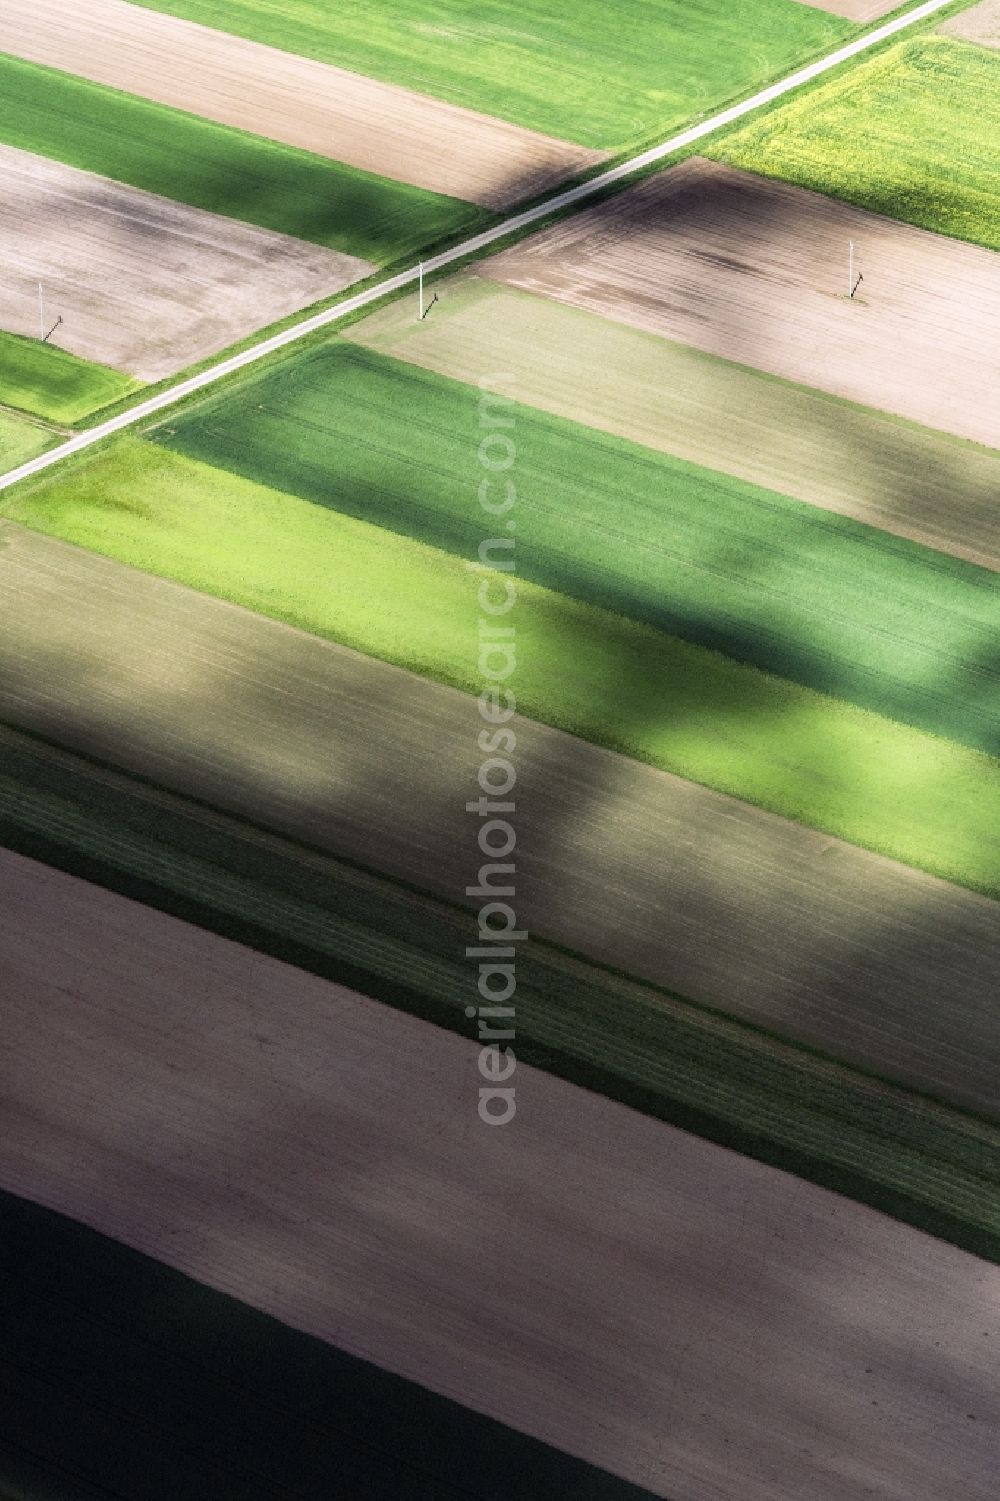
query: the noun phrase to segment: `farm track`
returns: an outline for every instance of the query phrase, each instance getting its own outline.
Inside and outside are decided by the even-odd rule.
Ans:
[[[568,948],[891,1078],[987,1113],[1000,1109],[995,1004],[1000,958],[996,903],[719,794],[530,722],[518,722],[519,809],[523,830],[517,898],[527,928]],[[462,694],[164,581],[8,524],[0,560],[8,621],[3,639],[0,711],[7,722],[462,904],[479,864],[466,803],[477,767],[474,702]],[[370,745],[386,748],[373,764]]]
[[[0,288],[0,324],[18,334],[38,334],[37,284],[43,281],[50,320],[62,317],[57,342],[72,353],[150,381],[163,378],[254,331],[263,321],[281,318],[364,277],[374,268],[366,261],[198,209],[0,143],[0,245],[6,270]]]
[[[472,385],[488,367],[504,371],[504,391],[520,402],[773,490],[991,569],[1000,570],[995,498],[1000,491],[1000,454],[871,410],[841,403],[821,392],[790,384],[560,302],[503,286],[470,269],[441,284],[435,314],[418,324],[404,302],[389,303],[344,331],[345,340]]]
[[[0,860],[11,898],[3,915],[4,1042],[19,1064],[5,1083],[1,1183],[338,1346],[669,1498],[715,1501],[738,1484],[741,1501],[845,1501],[892,1488],[910,1501],[991,1499],[999,1451],[993,1408],[998,1270],[869,1210],[522,1065],[517,1074],[519,1113],[510,1129],[485,1131],[476,1119],[476,1045],[74,879],[6,853]]]
[[[558,299],[704,351],[994,448],[1000,448],[1000,425],[995,394],[1000,336],[1000,280],[996,253],[885,218],[794,186],[694,157],[550,227],[482,263],[481,272],[509,285]],[[848,242],[854,240],[865,285],[856,300],[847,296]]]
[[[417,93],[120,0],[5,0],[0,20],[0,51],[345,163],[356,168],[496,210],[550,190],[565,179],[604,160],[607,153],[578,146]]]

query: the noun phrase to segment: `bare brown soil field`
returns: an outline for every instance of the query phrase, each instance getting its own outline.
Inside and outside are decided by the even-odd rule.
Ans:
[[[1000,447],[1000,411],[995,397],[1000,360],[1000,256],[987,250],[911,227],[802,189],[696,158],[571,216],[483,263],[484,275],[559,299],[714,354],[993,447]],[[853,240],[863,282],[854,301],[848,297],[848,245]]]
[[[939,29],[944,33],[991,48],[1000,49],[1000,0],[980,0],[980,3],[949,18]]]
[[[552,729],[518,719],[518,913],[530,931],[593,959],[893,1079],[988,1114],[1000,1112],[1000,1044],[995,1023],[1000,951],[997,905],[988,899]],[[6,619],[0,642],[0,716],[8,723],[464,905],[481,863],[467,801],[476,784],[478,712],[472,698],[243,610],[6,523],[3,527],[0,572]]]
[[[0,944],[4,1132],[0,1152],[1,1186],[63,1212],[266,1312],[676,1501],[863,1501],[988,1501],[1000,1454],[995,1386],[1000,1270],[865,1208],[521,1065],[517,1073],[518,1115],[505,1129],[488,1129],[477,1119],[477,1045],[92,886],[5,852]]]
[[[374,267],[362,260],[197,209],[0,144],[0,252],[5,270],[0,282],[0,327],[35,337],[38,332],[37,283],[43,282],[48,323],[63,317],[52,341],[73,353],[151,381],[166,377],[370,273]]]
[[[608,155],[401,88],[118,0],[5,0],[0,19],[0,50],[345,163],[373,173],[498,210],[542,192]]]
[[[799,0],[799,2],[860,23],[866,23],[879,18],[894,10],[899,8],[900,0]]]
[[[504,389],[524,403],[726,473],[994,569],[1000,569],[997,498],[1000,493],[1000,454],[873,410],[849,405],[821,392],[789,383],[563,303],[493,283],[472,268],[434,286],[440,299],[431,317],[416,322],[409,301],[390,302],[344,332],[344,338],[447,376],[476,384],[486,369],[504,370]]]

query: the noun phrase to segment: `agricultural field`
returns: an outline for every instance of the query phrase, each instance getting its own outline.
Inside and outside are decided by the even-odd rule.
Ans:
[[[995,1262],[1000,1262],[1000,1208],[996,1202],[997,1127],[876,1081],[757,1029],[565,953],[531,935],[519,946],[517,1057],[648,1114],[856,1199]],[[395,1006],[467,1038],[467,911],[349,862],[312,850],[24,735],[1,729],[0,828],[4,845]],[[898,895],[871,889],[870,872],[853,871],[853,905],[860,885],[870,892],[872,910],[898,913]],[[532,922],[539,916],[539,851],[535,840],[528,854]],[[607,921],[606,879],[596,884],[603,906],[577,885],[583,913]],[[809,909],[821,887],[799,880],[788,910]],[[874,966],[899,950],[890,931],[873,935]],[[943,994],[959,985],[949,953],[943,990],[933,956],[926,973]],[[742,891],[746,874],[712,869],[720,891]],[[714,909],[718,898],[694,871],[690,896]],[[742,931],[738,912],[713,916],[712,930],[724,934]],[[456,840],[443,854],[459,892],[465,891],[455,863]],[[717,799],[720,837],[732,805]],[[545,785],[532,774],[527,785],[533,803]],[[759,939],[768,917],[761,913],[747,949]],[[834,930],[819,911],[812,932]],[[968,931],[961,941],[975,954],[978,938]],[[885,975],[871,971],[870,983],[877,992]],[[608,830],[607,851],[618,849],[616,834]],[[784,869],[800,863],[788,848]],[[987,1102],[995,1085],[995,1073],[986,1079]],[[607,850],[593,867],[605,870]],[[382,813],[369,821],[386,829]],[[825,960],[828,974],[843,967]]]
[[[844,64],[832,52],[898,0],[645,0],[630,13],[589,0],[441,0],[323,7],[312,0],[9,0],[0,24],[0,763],[0,1305],[0,1492],[24,1501],[187,1498],[538,1501],[992,1501],[1000,1455],[994,1396],[1000,1256],[1000,552],[999,193],[990,126],[1000,52],[975,44],[997,7],[946,7]],[[509,229],[500,214],[617,156],[647,147],[824,55],[819,79],[677,153]],[[490,1026],[478,994],[516,1055],[516,1122],[486,1130],[480,1095]],[[477,963],[493,914],[513,923],[515,965]],[[167,392],[154,385],[237,345],[241,356]],[[3,474],[38,453],[28,480]]]
[[[906,40],[857,67],[852,74],[782,103],[707,151],[718,160],[797,185],[922,228],[1000,250],[1000,162],[997,157],[995,121],[1000,111],[1000,56],[948,36],[924,35]],[[960,12],[946,27],[954,33],[975,24],[976,10]],[[930,303],[934,292],[922,288]]]
[[[412,253],[418,246],[491,219],[483,209],[206,120],[15,58],[0,56],[0,140],[10,147],[109,179],[151,195],[212,214],[232,228],[234,243],[239,244],[241,225],[247,224],[319,245],[356,263],[382,264]]]
[[[994,1001],[1000,968],[996,903],[520,717],[516,725],[520,774],[519,911],[531,931],[607,965],[984,1113],[1000,1114]],[[17,528],[7,528],[0,557],[6,626],[0,645],[0,715],[23,730],[177,792],[462,905],[470,871],[465,789],[476,771],[475,702],[465,695],[183,588]],[[821,770],[848,812],[870,813],[875,796],[886,800],[878,814],[928,849],[933,838],[1000,872],[990,795],[1000,797],[981,770],[986,759],[863,715],[875,741],[862,774],[873,784],[857,793],[859,751],[840,734]],[[679,696],[693,689],[681,679],[663,690],[677,712],[658,727],[669,750],[696,742],[703,759],[719,738],[724,708],[706,701],[699,717]],[[743,734],[765,744],[760,759],[778,788],[794,743],[773,704]],[[942,762],[902,808],[894,766],[917,742]],[[613,681],[619,664],[597,660],[590,646],[575,669],[570,651],[556,663],[579,698],[588,681]],[[303,559],[287,551],[270,584],[284,596]],[[371,614],[387,610],[372,573],[355,577]],[[611,727],[637,711],[627,684],[608,708]],[[406,744],[405,759],[372,761],[370,744]],[[819,765],[803,753],[801,767],[784,773],[807,788]],[[528,670],[521,666],[519,704],[537,717]],[[267,492],[236,489],[244,510],[261,511]],[[205,532],[227,529],[202,490]],[[305,538],[324,566],[328,594],[331,548]],[[783,912],[780,952],[767,917],[777,903]],[[236,542],[232,574],[252,568]],[[534,654],[531,622],[523,622],[525,656]],[[155,510],[160,496],[147,484],[147,503]],[[752,775],[754,742],[743,766]],[[167,470],[175,493],[179,467]]]
[[[609,1475],[656,1496],[725,1494],[737,1455],[743,1501],[840,1501],[861,1483],[923,1501],[939,1501],[957,1474],[967,1501],[987,1501],[993,1490],[997,1269],[862,1207],[525,1066],[521,1070],[518,1131],[470,1131],[465,1120],[476,1045],[60,874],[5,856],[12,899],[4,917],[5,1036],[21,1063],[4,1088],[4,1186],[246,1304],[606,1472],[576,1471],[573,1496],[630,1497]],[[87,1395],[96,1381],[92,1325],[82,1349],[73,1305],[65,1316]],[[115,1406],[147,1421],[163,1400],[117,1380]],[[25,1376],[32,1384],[52,1348],[42,1347]],[[706,1271],[718,1301],[706,1312]],[[194,1461],[178,1446],[178,1473]],[[170,1318],[175,1340],[185,1300]]]
[[[325,206],[327,234],[364,235],[366,217],[385,242],[379,255],[366,245],[358,252],[385,260],[394,231],[402,250],[406,234],[431,239],[462,222],[461,206],[436,203],[417,194],[393,194],[392,183],[366,180],[364,172],[496,210],[543,191],[600,160],[602,154],[347,71],[116,0],[83,0],[69,7],[60,0],[6,0],[0,20],[0,51],[200,117],[202,124],[160,114],[162,126],[237,160],[240,175],[251,180],[239,218],[279,202],[286,214],[308,220],[308,199],[320,195]],[[157,118],[131,100],[114,99],[61,82],[55,84],[76,116],[92,123],[89,150],[99,152],[98,115],[126,114],[146,126]],[[206,167],[179,166],[162,152],[144,160],[134,149],[125,160],[128,182],[159,167],[182,198],[201,182],[214,207],[220,183],[209,181]],[[344,163],[359,173],[335,172],[290,153],[274,154],[264,143],[205,129],[207,120]],[[21,74],[8,68],[8,77],[31,85],[31,98],[54,87],[51,75]],[[65,143],[58,124],[47,116],[33,126],[46,145]],[[264,172],[272,178],[266,194],[252,191],[252,178]],[[141,146],[151,146],[151,131],[142,132]]]
[[[0,408],[0,470],[4,471],[13,468],[43,452],[58,441],[58,435],[50,429]]]
[[[695,157],[607,200],[591,205],[481,264],[483,273],[512,286],[552,297],[804,385],[993,447],[1000,447],[1000,418],[994,393],[1000,323],[1000,281],[993,252],[897,223],[820,194]],[[854,241],[864,285],[856,299],[850,297],[849,241]]]
[[[146,193],[9,146],[0,146],[0,242],[6,272],[0,286],[0,326],[25,336],[38,328],[37,285],[42,281],[50,320],[62,319],[55,333],[61,347],[82,358],[151,382],[170,375],[311,302],[329,296],[373,269],[367,262]],[[48,378],[48,368],[14,345],[14,379]],[[111,388],[115,382],[87,373],[80,379],[79,366],[67,368],[66,390],[92,391],[95,380]],[[58,409],[58,386],[48,414]]]
[[[0,331],[0,403],[55,423],[72,424],[138,390],[141,383],[112,369],[79,358],[51,344],[43,344],[36,338],[21,337]],[[14,466],[5,453],[0,452],[3,472]],[[27,300],[31,289],[22,283],[22,293]],[[25,306],[18,309],[19,321],[24,321]],[[30,431],[22,424],[21,431],[26,438]]]
[[[425,0],[398,0],[389,10],[377,0],[321,9],[311,0],[281,0],[280,6],[253,0],[159,0],[147,7],[424,93],[595,149],[617,150],[638,138],[662,134],[764,84],[851,34],[850,22],[794,0],[707,0],[695,7],[673,0],[645,0],[641,26],[623,26],[619,10],[595,0],[578,0],[570,10],[546,0],[523,0],[513,21],[509,0],[437,0],[430,18]]]
[[[504,372],[503,390],[519,402],[848,517],[995,570],[1000,570],[997,498],[1000,493],[1000,454],[864,407],[848,403],[559,302],[500,285],[472,268],[434,286],[441,296],[431,318],[414,320],[410,298],[389,302],[344,331],[345,340],[473,385],[491,367]]]
[[[996,0],[979,0],[979,3],[963,10],[942,24],[940,29],[943,33],[994,49],[1000,49],[1000,3]]]
[[[992,574],[806,505],[533,410],[511,408],[520,435],[522,499],[518,508],[518,570],[523,578],[847,701],[994,754],[1000,747],[1000,679],[993,665],[993,642],[1000,625],[1000,583]],[[161,439],[175,451],[282,492],[464,558],[474,556],[480,538],[467,463],[470,389],[369,352],[333,344],[326,352],[286,362],[273,372],[171,424]],[[627,523],[622,516],[622,496],[630,497]]]

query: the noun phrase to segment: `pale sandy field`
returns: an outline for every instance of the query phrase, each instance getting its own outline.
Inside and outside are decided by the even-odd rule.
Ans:
[[[42,281],[47,327],[62,317],[51,342],[73,353],[151,381],[159,380],[370,274],[374,267],[362,260],[169,200],[5,145],[0,146],[0,328],[31,336],[39,334],[37,284]]]
[[[899,8],[900,0],[799,0],[799,2],[860,23],[866,23],[879,18]]]
[[[947,20],[939,29],[947,34],[992,48],[1000,48],[1000,0],[980,0],[979,4],[963,11]]]
[[[394,179],[498,210],[540,193],[607,156],[489,116],[119,0],[5,0],[0,13],[0,50]]]
[[[1000,368],[1000,254],[886,219],[802,189],[695,158],[568,218],[483,263],[483,272],[501,281],[559,299],[714,354],[994,447],[1000,447],[1000,409],[995,396]],[[854,300],[849,297],[849,243],[856,245],[855,267],[864,279]]]
[[[344,338],[444,375],[474,383],[491,371],[504,371],[504,390],[522,402],[842,514],[993,569],[1000,569],[1000,453],[798,386],[569,305],[498,284],[470,269],[434,286],[440,300],[423,322],[414,319],[409,299],[388,303],[345,331]]]
[[[758,809],[540,725],[517,719],[517,912],[532,933],[890,1078],[989,1113],[1000,1112],[1000,1044],[996,1024],[1000,945],[997,903]],[[481,864],[466,802],[476,788],[478,711],[472,698],[249,612],[5,523],[0,561],[5,627],[0,637],[0,719],[463,905]]]
[[[476,1045],[58,872],[4,852],[0,948],[1,1186],[69,1215],[279,1318],[676,1501],[980,1501],[994,1497],[1000,1445],[995,1376],[1000,1323],[1000,1270],[860,1206],[521,1065],[515,1076],[519,1111],[508,1127],[488,1129],[477,1119]]]

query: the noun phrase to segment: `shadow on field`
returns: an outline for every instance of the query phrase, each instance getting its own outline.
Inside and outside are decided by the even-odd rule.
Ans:
[[[839,849],[822,836],[640,768],[574,740],[524,723],[517,795],[517,913],[524,926],[610,966],[743,1016],[891,1078],[996,1111],[1000,1061],[995,1005],[1000,960],[994,908],[979,899]],[[36,1460],[86,1476],[92,1494],[146,1498],[353,1497],[638,1497],[641,1493],[271,1321],[67,1222],[9,1197],[0,1201],[0,1260],[17,1295],[5,1380],[17,1416],[0,1433],[10,1483],[38,1501],[63,1501],[72,1487],[37,1475]],[[177,665],[143,700],[116,682],[120,664],[106,643],[45,644],[41,616],[31,660],[3,660],[3,716],[39,734],[473,908],[467,892],[482,860],[466,802],[478,795],[475,701],[385,667],[335,665],[333,655],[278,626],[255,634],[244,652],[224,638],[213,606],[195,614],[143,593],[142,576],[125,575],[122,639],[147,669],[141,645],[147,629]],[[700,730],[697,684],[686,703],[664,703],[636,690],[645,668],[625,630],[610,647],[608,675],[588,685],[624,752],[643,745],[666,718]],[[405,519],[406,496],[379,520],[469,556],[480,520]],[[796,649],[793,627],[782,647],[786,675],[813,682],[822,664]],[[704,259],[669,296],[711,298],[711,263]],[[576,631],[576,616],[555,598],[545,625],[554,640]],[[815,750],[818,784],[843,774],[835,746]],[[950,1392],[959,1366],[943,1351],[927,1388]],[[703,640],[713,621],[670,613],[675,634]],[[759,642],[738,632],[714,643],[754,661]],[[976,660],[987,701],[999,664],[989,651]],[[372,490],[335,500],[371,520]],[[562,587],[586,595],[590,581],[571,573]],[[902,1364],[912,1352],[882,1346],[881,1357]],[[524,576],[543,576],[544,564],[525,556]],[[385,1469],[386,1434],[392,1434],[395,1468]],[[163,1485],[149,1461],[164,1454]],[[790,1295],[774,1272],[775,1302]],[[706,1309],[721,1288],[706,1280]],[[456,1277],[476,1271],[457,1257]],[[478,1489],[468,1489],[473,1452]]]
[[[115,1497],[127,1501],[243,1501],[298,1497],[310,1501],[456,1501],[465,1496],[490,1501],[548,1501],[557,1494],[601,1501],[644,1501],[648,1493],[262,1314],[82,1225],[14,1195],[0,1192],[0,1297],[5,1335],[1,1370],[0,1487],[22,1501],[75,1501],[79,1497]]]

